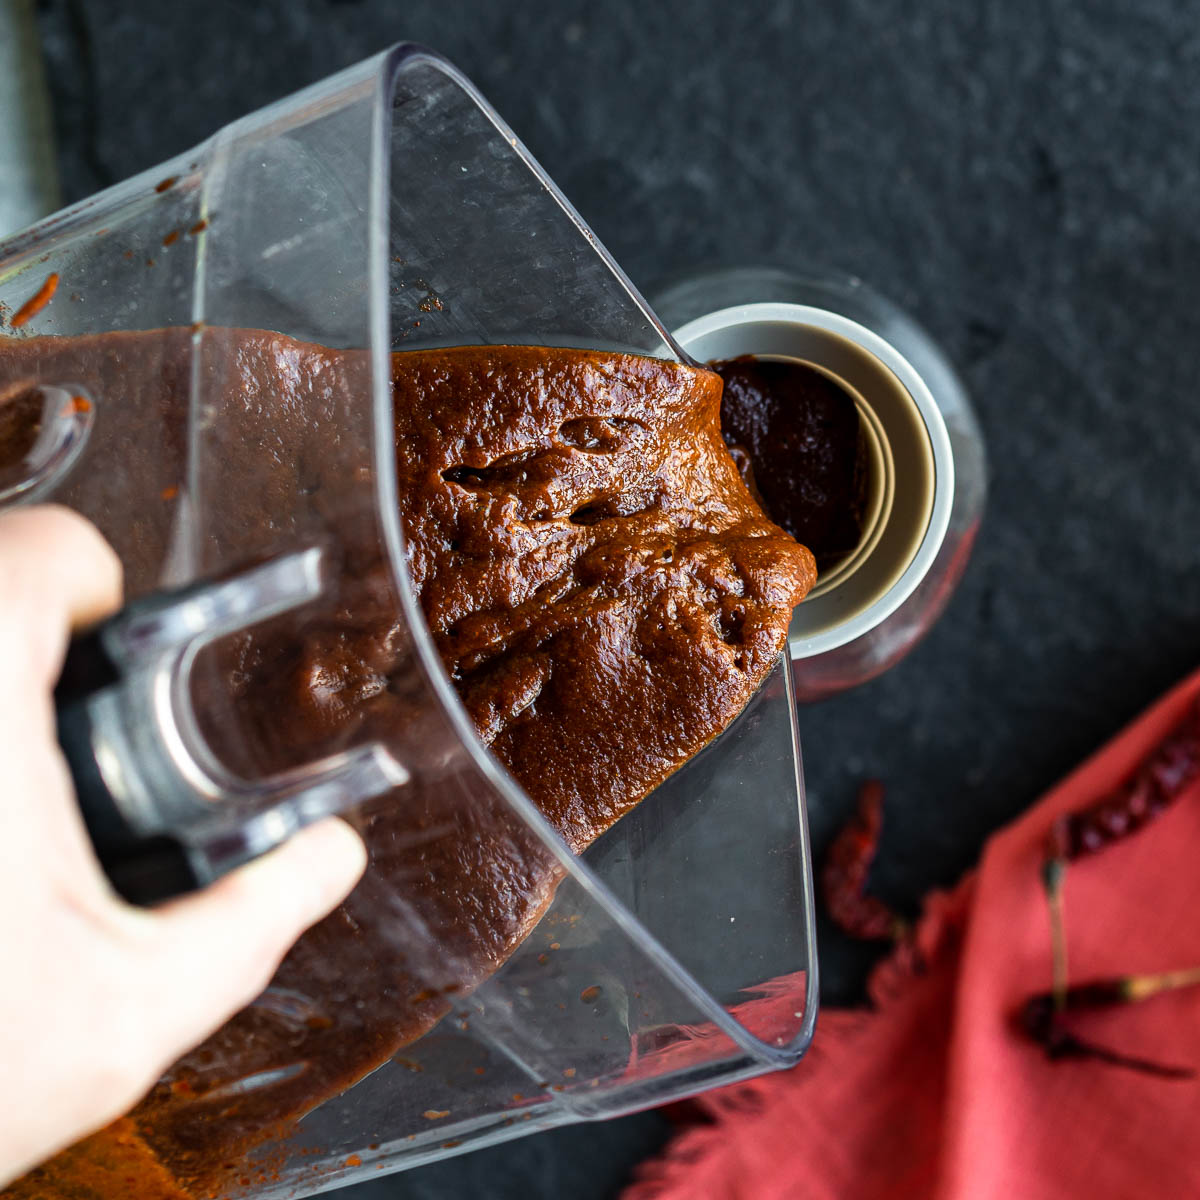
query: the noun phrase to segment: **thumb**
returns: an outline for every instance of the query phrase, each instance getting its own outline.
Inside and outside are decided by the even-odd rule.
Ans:
[[[146,1048],[160,1055],[163,1067],[203,1039],[264,989],[284,955],[301,933],[333,910],[357,883],[368,861],[363,840],[343,821],[331,817],[302,830],[277,849],[220,879],[202,892],[173,901],[144,916],[150,932],[143,938],[142,993],[146,998]]]

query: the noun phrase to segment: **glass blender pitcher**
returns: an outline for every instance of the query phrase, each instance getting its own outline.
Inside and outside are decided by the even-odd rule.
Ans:
[[[729,728],[577,858],[480,741],[445,674],[409,581],[396,499],[390,354],[471,343],[614,349],[684,361],[683,353],[562,195],[469,81],[432,52],[405,44],[232,125],[192,152],[59,214],[0,246],[0,403],[36,413],[28,438],[0,442],[0,506],[55,499],[91,518],[119,552],[132,607],[101,635],[102,678],[69,681],[86,716],[81,744],[122,824],[113,853],[138,869],[163,848],[201,884],[328,811],[340,811],[367,837],[374,863],[343,909],[302,939],[262,997],[169,1071],[131,1117],[52,1160],[11,1194],[41,1194],[86,1166],[95,1196],[125,1196],[129,1174],[150,1173],[187,1195],[300,1196],[566,1122],[619,1115],[797,1062],[811,1040],[817,1006],[811,872],[791,678],[782,662]],[[391,613],[383,656],[403,720],[329,730],[304,754],[273,741],[246,655],[355,634],[364,609]],[[541,889],[532,930],[502,963],[481,964],[465,944],[462,897],[420,882],[421,838],[404,842],[389,822],[400,807],[431,842],[452,833],[460,845],[499,845]],[[293,358],[296,341],[331,349],[316,369]],[[265,362],[288,388],[259,387]]]

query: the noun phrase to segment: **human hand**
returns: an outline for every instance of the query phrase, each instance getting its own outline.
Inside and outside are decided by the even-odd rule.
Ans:
[[[0,1188],[38,1162],[129,1109],[173,1060],[201,1040],[264,988],[281,958],[300,933],[338,905],[362,874],[366,859],[363,843],[344,822],[332,818],[313,825],[270,854],[229,875],[202,892],[147,911],[128,906],[110,889],[91,849],[56,740],[53,692],[71,628],[94,622],[120,606],[121,570],[115,555],[92,526],[68,510],[44,506],[0,516],[0,907]]]

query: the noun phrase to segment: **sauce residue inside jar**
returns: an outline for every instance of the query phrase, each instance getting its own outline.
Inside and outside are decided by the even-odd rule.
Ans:
[[[798,361],[780,361],[749,355],[707,364],[724,379],[721,415],[722,434],[749,487],[775,522],[812,551],[821,569],[854,550],[861,537],[867,478],[867,465],[857,406],[851,393],[816,368]]]

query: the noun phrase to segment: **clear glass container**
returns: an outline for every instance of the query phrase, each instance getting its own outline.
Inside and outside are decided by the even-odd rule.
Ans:
[[[516,343],[610,348],[678,358],[678,347],[557,189],[478,92],[442,58],[402,45],[223,130],[201,147],[0,243],[0,403],[41,404],[40,433],[16,461],[0,462],[0,505],[56,499],[95,520],[123,557],[130,597],[211,578],[304,547],[321,546],[336,567],[319,599],[256,627],[256,636],[282,648],[352,632],[362,602],[390,606],[389,688],[404,717],[369,732],[410,775],[402,789],[348,812],[372,846],[373,866],[341,911],[302,941],[261,998],[168,1073],[129,1123],[53,1160],[20,1196],[47,1191],[86,1162],[95,1196],[122,1196],[152,1154],[195,1194],[301,1196],[562,1123],[617,1115],[795,1063],[810,1043],[817,1009],[811,871],[791,677],[782,662],[729,728],[577,858],[478,739],[444,672],[409,582],[396,500],[390,352],[453,344]],[[430,839],[505,849],[548,904],[532,931],[496,970],[463,950],[470,865],[455,888],[421,886],[422,839],[400,846],[389,816],[404,805]],[[355,748],[365,733],[334,728],[304,755],[273,745],[247,716],[255,697],[229,690],[225,641],[195,661],[187,695],[198,739],[218,747],[253,803],[257,782]],[[280,372],[295,360],[290,338],[344,351],[296,382],[285,404],[262,389],[248,402],[244,373],[265,358]],[[416,1006],[428,1031],[410,1044],[395,1046],[396,1013]],[[347,1062],[328,1051],[338,1041],[381,1049]],[[269,474],[245,470],[248,453],[276,464]]]
[[[801,701],[818,700],[872,679],[899,661],[936,622],[964,571],[984,509],[987,471],[982,434],[965,387],[943,352],[912,318],[856,278],[809,275],[772,266],[714,270],[683,279],[653,298],[654,310],[689,355],[701,362],[748,354],[806,362],[833,377],[855,397],[868,443],[876,489],[857,549],[819,580],[794,617],[789,638],[796,692]]]

